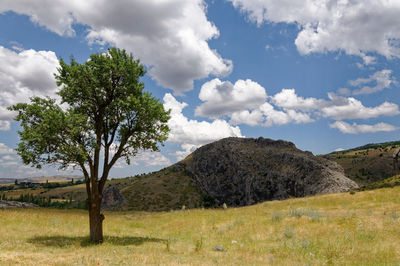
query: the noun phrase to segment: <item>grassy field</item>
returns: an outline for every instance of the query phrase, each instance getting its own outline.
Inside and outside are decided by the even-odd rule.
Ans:
[[[400,187],[395,187],[363,192],[323,195],[313,197],[267,202],[249,207],[207,210],[199,209],[165,212],[129,212],[107,213],[104,223],[105,243],[97,246],[90,245],[88,241],[88,214],[81,210],[31,209],[0,210],[0,265],[139,265],[143,264],[168,265],[336,265],[396,265],[400,263]],[[213,251],[216,245],[222,246],[226,251]]]

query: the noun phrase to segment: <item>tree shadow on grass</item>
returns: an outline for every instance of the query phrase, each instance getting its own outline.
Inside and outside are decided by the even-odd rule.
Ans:
[[[36,236],[27,240],[28,244],[29,243],[37,245],[53,247],[57,247],[61,248],[71,246],[79,246],[83,247],[95,245],[95,244],[91,242],[89,237],[74,237],[58,235],[51,236]],[[157,238],[143,237],[134,237],[128,236],[124,237],[112,236],[104,236],[104,243],[109,243],[113,245],[120,246],[136,245],[137,246],[149,242],[153,242],[158,243],[156,242],[164,243],[168,241],[166,240]]]

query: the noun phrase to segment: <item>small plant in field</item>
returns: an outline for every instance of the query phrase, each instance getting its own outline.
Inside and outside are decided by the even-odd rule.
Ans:
[[[170,252],[170,247],[171,241],[169,237],[165,242],[166,248],[167,251]]]
[[[283,213],[281,212],[273,212],[271,215],[271,220],[274,222],[280,222],[283,218]]]
[[[292,217],[301,218],[299,217],[305,216],[311,218],[311,219],[313,222],[321,220],[320,219],[321,215],[319,211],[318,210],[310,209],[290,209],[289,211],[289,215]]]
[[[392,212],[391,217],[394,219],[398,219],[400,216],[397,212]]]
[[[195,252],[197,252],[201,251],[201,250],[203,246],[203,238],[201,237],[200,239],[196,241],[195,246]]]
[[[352,196],[353,194],[354,196],[355,192],[354,190],[350,190],[349,192]]]
[[[311,218],[311,221],[316,222],[320,220],[321,215],[319,211],[315,210],[309,210],[306,215],[307,216]]]
[[[310,247],[310,241],[306,240],[308,239],[303,239],[301,242],[301,247],[305,249],[309,249]]]
[[[299,218],[304,215],[304,210],[300,209],[291,209],[289,210],[289,214],[292,218],[293,217]]]
[[[328,265],[332,265],[336,263],[334,262],[337,261],[340,257],[341,252],[340,247],[338,247],[330,243],[329,244],[325,250],[325,255],[327,262]]]
[[[226,203],[222,203],[224,204],[222,206],[225,211],[227,208],[228,208]]]
[[[233,223],[234,226],[240,226],[245,224],[245,219],[243,217],[239,217],[235,219]]]
[[[295,237],[295,231],[294,233],[293,229],[289,228],[286,228],[283,233],[284,237],[288,239],[291,239]]]
[[[181,208],[182,211],[186,210],[186,206],[184,204]]]

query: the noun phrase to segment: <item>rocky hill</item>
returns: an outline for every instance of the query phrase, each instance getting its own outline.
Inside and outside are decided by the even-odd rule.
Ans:
[[[280,140],[276,141],[262,138],[255,139],[247,138],[226,138],[199,148],[185,159],[167,168],[149,175],[143,175],[121,180],[112,180],[109,185],[118,187],[122,195],[127,199],[126,208],[140,210],[164,210],[180,208],[183,204],[187,207],[212,206],[221,206],[224,202],[230,206],[244,206],[267,200],[283,199],[293,197],[301,197],[324,193],[342,192],[357,188],[357,184],[345,176],[342,167],[335,162],[315,156],[310,152],[305,152],[297,149],[293,143]]]
[[[346,177],[341,166],[334,162],[314,156],[311,152],[305,152],[297,149],[293,143],[280,140],[276,141],[262,138],[255,139],[237,138],[226,138],[199,148],[186,159],[176,165],[182,167],[200,189],[204,193],[215,199],[217,205],[225,202],[230,206],[244,206],[267,200],[282,199],[293,197],[301,197],[323,193],[344,192],[358,187],[356,183]]]

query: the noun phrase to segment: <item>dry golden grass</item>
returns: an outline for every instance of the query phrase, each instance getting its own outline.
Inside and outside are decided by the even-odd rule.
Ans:
[[[395,265],[400,262],[400,187],[363,192],[325,195],[313,197],[268,202],[249,207],[212,210],[191,210],[153,213],[143,212],[107,213],[104,223],[105,243],[96,246],[88,244],[88,216],[85,211],[73,210],[34,209],[0,210],[0,265],[140,265],[144,264],[161,265],[327,265]],[[217,244],[225,248],[224,252],[213,251]]]

